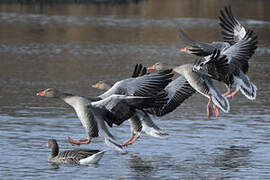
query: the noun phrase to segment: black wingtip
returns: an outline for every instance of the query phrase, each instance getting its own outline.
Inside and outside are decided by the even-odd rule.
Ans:
[[[144,68],[142,64],[136,64],[136,65],[133,72],[132,77],[133,78],[140,77],[138,76],[143,76],[147,74],[147,69],[145,66]]]
[[[218,49],[214,49],[213,54],[212,52],[211,58],[214,62],[215,61],[219,58],[220,54],[220,50]]]
[[[142,64],[136,64],[133,72],[132,77],[135,78],[139,76],[140,76],[140,74],[142,70],[143,67]]]
[[[141,72],[140,76],[146,75],[147,73],[147,68],[145,67],[144,66]]]
[[[132,75],[133,78],[138,76],[136,76],[137,74],[138,64],[136,64]]]
[[[170,74],[173,70],[174,69],[165,69],[167,70],[163,70],[159,72],[158,73],[162,75],[166,74]]]

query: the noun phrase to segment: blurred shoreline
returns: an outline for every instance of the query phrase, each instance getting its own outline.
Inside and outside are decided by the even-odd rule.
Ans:
[[[0,3],[1,4],[120,4],[133,3],[137,3],[143,0],[1,0]]]

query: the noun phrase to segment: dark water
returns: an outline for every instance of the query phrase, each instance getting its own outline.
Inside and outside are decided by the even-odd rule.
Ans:
[[[0,155],[0,179],[87,179],[226,179],[270,179],[270,88],[269,84],[270,50],[270,2],[245,0],[229,1],[208,0],[204,1],[182,0],[177,1],[149,0],[135,3],[67,4],[46,4],[0,3]],[[58,138],[61,150],[74,148],[64,141],[69,136],[76,138],[83,138],[85,133],[73,110],[62,102],[55,100],[35,97],[36,92],[49,87],[54,87],[81,95],[97,95],[101,92],[89,86],[98,80],[105,79],[113,82],[130,76],[133,67],[137,62],[148,66],[157,61],[178,64],[193,62],[194,57],[183,54],[178,50],[183,47],[183,41],[178,38],[177,30],[180,25],[195,39],[203,41],[221,40],[217,18],[220,9],[229,3],[233,6],[233,10],[243,25],[252,29],[259,35],[259,46],[251,61],[249,77],[258,87],[257,100],[249,101],[240,94],[231,101],[231,110],[229,114],[222,113],[219,119],[207,119],[205,107],[207,100],[199,95],[193,96],[174,112],[154,121],[173,137],[166,140],[156,139],[143,134],[141,139],[132,146],[127,148],[129,154],[122,154],[104,145],[103,139],[96,139],[87,147],[109,150],[97,166],[73,166],[69,165],[55,166],[46,161],[50,150],[45,148],[45,142],[50,138]],[[129,138],[129,127],[127,122],[110,130],[121,142]]]

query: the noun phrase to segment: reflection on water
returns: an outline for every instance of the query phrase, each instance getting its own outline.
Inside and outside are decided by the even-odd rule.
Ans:
[[[241,167],[247,167],[250,165],[248,161],[249,160],[249,156],[251,153],[251,152],[248,147],[234,146],[232,146],[228,148],[222,148],[219,150],[223,153],[221,154],[216,156],[214,160],[215,166],[221,168],[219,169],[226,170],[235,169]]]
[[[145,159],[143,159],[139,156],[135,154],[130,154],[130,158],[128,160],[128,167],[134,170],[134,173],[133,178],[139,177],[143,177],[147,179],[152,177],[155,173],[155,169],[152,163],[155,163]]]
[[[165,140],[153,138],[143,134],[139,141],[127,148],[129,154],[121,154],[105,146],[102,139],[98,139],[84,148],[107,149],[106,153],[98,166],[55,166],[46,162],[50,150],[44,147],[44,143],[51,138],[57,139],[62,150],[75,148],[66,143],[66,137],[81,138],[85,133],[72,109],[60,101],[35,97],[36,92],[49,87],[53,87],[80,95],[97,95],[101,92],[90,87],[97,80],[105,79],[112,82],[129,77],[136,63],[142,63],[146,66],[158,61],[176,64],[193,62],[194,57],[181,53],[179,49],[183,47],[184,43],[178,36],[177,29],[180,25],[194,39],[207,42],[221,39],[217,17],[220,9],[227,5],[229,1],[205,0],[207,1],[173,0],[124,1],[128,3],[73,3],[69,1],[62,4],[60,0],[53,3],[17,3],[0,1],[0,85],[0,142],[2,158],[0,158],[0,179],[8,177],[12,179],[28,178],[57,179],[80,179],[84,178],[107,179],[234,179],[269,179],[270,109],[270,88],[268,84],[270,45],[269,37],[270,23],[269,1],[264,0],[256,1],[230,1],[233,11],[243,25],[252,29],[258,34],[259,46],[250,62],[249,78],[259,87],[256,101],[249,101],[240,94],[230,101],[232,111],[228,114],[221,113],[220,119],[207,119],[205,113],[206,99],[197,94],[190,98],[174,112],[164,117],[155,119],[156,123],[170,134],[171,138]],[[127,122],[119,127],[114,127],[111,131],[121,142],[129,136],[129,127]]]

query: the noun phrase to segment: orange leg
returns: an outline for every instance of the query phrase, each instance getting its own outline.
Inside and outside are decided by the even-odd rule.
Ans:
[[[216,105],[214,103],[213,108],[215,112],[216,117],[217,119],[219,115],[219,111]]]
[[[209,119],[212,115],[212,110],[210,106],[212,102],[212,98],[210,95],[209,101],[207,105],[207,113]]]
[[[140,138],[140,134],[137,134],[135,138],[127,144],[129,145],[133,144],[136,140]]]
[[[130,142],[134,139],[134,135],[132,135],[127,141],[121,144],[122,146],[126,146],[129,145]]]
[[[238,92],[238,90],[236,90],[230,94],[229,94],[225,97],[230,98],[234,98],[234,97]]]
[[[68,142],[72,144],[72,145],[76,145],[80,146],[80,144],[89,144],[91,142],[90,138],[86,138],[77,140],[73,139],[70,137],[68,137]]]
[[[225,97],[230,94],[230,89],[229,89],[222,95],[225,96]]]

